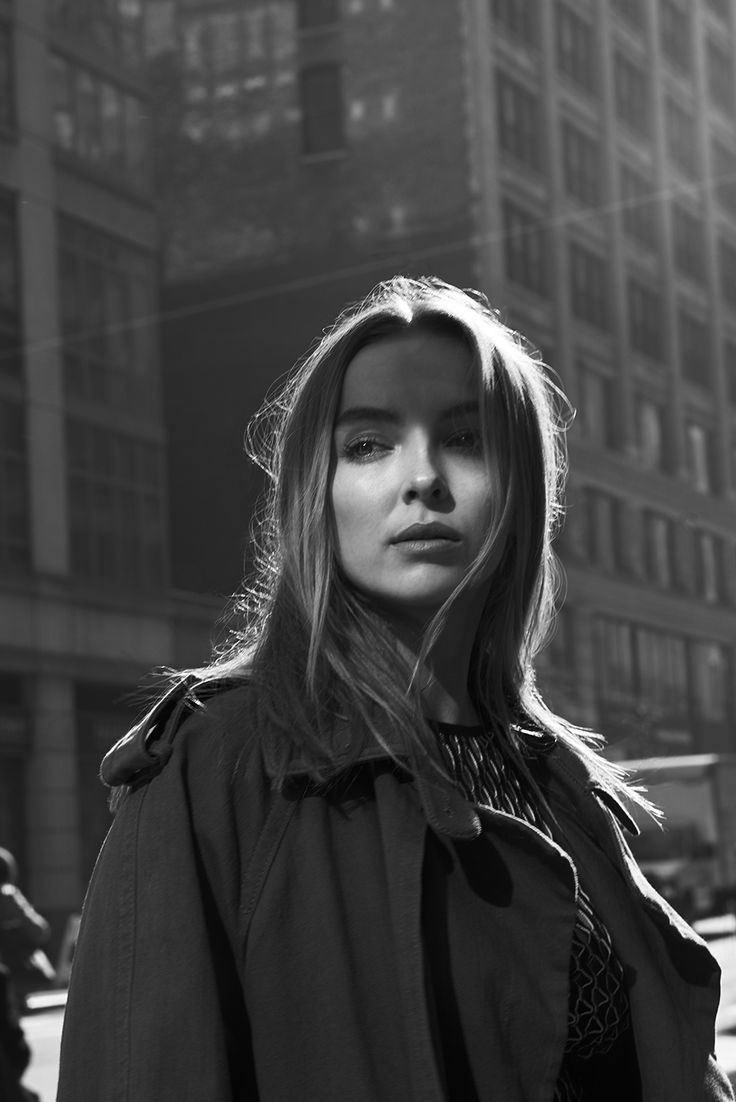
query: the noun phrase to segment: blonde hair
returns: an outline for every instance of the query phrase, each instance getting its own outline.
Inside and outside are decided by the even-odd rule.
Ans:
[[[586,762],[600,782],[647,807],[639,791],[626,783],[621,769],[598,754],[601,738],[552,714],[536,688],[533,662],[553,626],[560,574],[552,544],[561,519],[566,463],[564,432],[569,407],[546,366],[519,335],[504,325],[480,292],[460,289],[434,277],[412,278],[398,276],[378,284],[366,298],[346,308],[253,419],[246,434],[249,454],[264,470],[269,482],[252,530],[258,555],[253,580],[234,606],[239,625],[209,666],[189,672],[205,679],[248,678],[256,683],[259,714],[281,732],[281,769],[285,772],[294,752],[305,751],[328,768],[335,750],[330,737],[339,716],[395,755],[396,744],[432,762],[434,736],[423,718],[415,674],[431,649],[455,600],[481,577],[492,558],[494,564],[471,659],[469,691],[483,721],[501,734],[508,752],[524,757],[515,726],[521,721],[555,734]],[[435,326],[462,339],[473,355],[480,393],[481,421],[487,456],[491,447],[500,475],[500,499],[480,553],[467,575],[430,622],[414,668],[398,656],[395,639],[364,597],[346,582],[338,563],[330,494],[334,461],[333,430],[346,369],[358,350],[374,340],[418,326]]]

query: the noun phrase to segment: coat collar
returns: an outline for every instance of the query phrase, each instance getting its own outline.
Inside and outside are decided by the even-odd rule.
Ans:
[[[270,732],[260,740],[265,771],[271,782],[281,775],[288,780],[306,779],[321,775],[327,785],[348,767],[395,760],[403,765],[414,778],[430,826],[438,832],[456,838],[474,838],[481,832],[481,824],[476,810],[455,787],[438,777],[429,776],[414,752],[409,752],[388,734],[386,747],[367,739],[356,753],[354,728],[346,719],[340,719],[335,724],[331,738],[331,760],[328,766],[306,750],[297,750],[283,768],[279,753],[282,743],[276,732]],[[208,697],[227,687],[221,682],[201,683],[191,674],[177,682],[104,757],[100,772],[107,786],[131,785],[147,779],[163,769],[171,754],[173,740],[179,725],[188,714],[205,704]],[[632,833],[639,833],[636,824],[613,792],[600,784],[583,758],[554,735],[531,725],[514,724],[516,733],[531,754],[546,759],[553,786],[583,812],[587,804],[585,798],[594,795],[611,810],[622,826]]]
[[[261,746],[266,773],[273,780],[280,776],[287,780],[302,781],[320,775],[326,787],[347,768],[397,760],[413,776],[429,824],[436,832],[453,838],[466,839],[477,837],[481,832],[481,822],[475,807],[452,785],[423,766],[414,751],[408,751],[389,735],[385,747],[373,741],[366,742],[356,754],[354,730],[346,719],[335,724],[332,735],[332,758],[327,768],[308,751],[302,750],[292,755],[285,766],[280,763],[278,737],[266,738]],[[596,790],[596,783],[588,765],[553,734],[530,725],[514,724],[515,731],[530,755],[547,759],[552,776],[559,772],[562,786],[573,788],[576,801]],[[628,829],[638,831],[632,819],[612,793],[607,793],[620,814],[619,818]]]

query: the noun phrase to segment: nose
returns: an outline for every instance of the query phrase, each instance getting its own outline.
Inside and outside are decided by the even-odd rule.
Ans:
[[[447,484],[440,470],[428,450],[422,449],[419,454],[414,454],[406,479],[403,491],[403,498],[405,502],[420,501],[437,502],[442,500],[449,492]]]

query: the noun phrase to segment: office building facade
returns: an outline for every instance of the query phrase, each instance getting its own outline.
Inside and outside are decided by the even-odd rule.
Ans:
[[[172,464],[188,471],[172,502],[173,571],[184,589],[237,585],[251,495],[239,434],[270,383],[290,367],[341,305],[394,271],[435,272],[453,281],[480,286],[509,322],[527,335],[558,374],[577,414],[568,432],[571,471],[567,523],[558,543],[568,589],[556,635],[540,661],[540,681],[558,710],[607,734],[614,757],[735,749],[734,650],[736,619],[736,130],[733,126],[736,14],[731,0],[553,0],[464,0],[427,6],[422,0],[294,0],[265,4],[177,0],[151,6],[149,63],[177,110],[162,112],[166,298],[172,317],[164,329],[165,373],[185,392],[207,379],[210,433],[200,410],[180,399],[169,414]],[[184,539],[193,509],[204,522],[201,546]],[[195,465],[188,461],[192,433],[204,442]],[[215,483],[220,488],[210,508],[206,491]]]
[[[151,665],[173,660],[173,622],[168,593],[165,462],[157,329],[159,237],[153,195],[149,109],[143,60],[141,5],[132,0],[104,4],[59,0],[2,0],[0,7],[0,519],[0,842],[18,855],[23,885],[59,935],[68,914],[76,912],[110,815],[97,774],[101,754],[124,730],[133,709],[123,700]]]

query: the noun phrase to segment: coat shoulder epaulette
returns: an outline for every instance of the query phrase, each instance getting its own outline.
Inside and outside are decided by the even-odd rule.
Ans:
[[[131,785],[148,780],[159,772],[170,758],[176,733],[184,719],[202,705],[204,699],[223,687],[221,682],[203,682],[193,675],[187,675],[170,688],[153,706],[139,722],[108,751],[101,764],[100,777],[106,785],[112,788]]]

